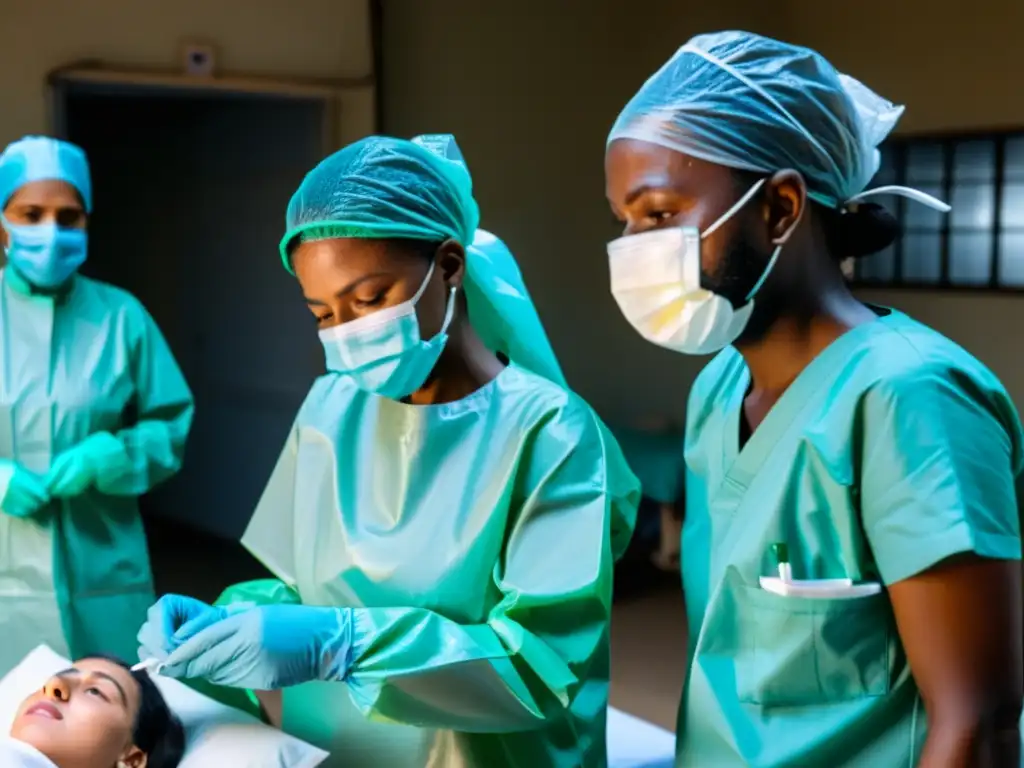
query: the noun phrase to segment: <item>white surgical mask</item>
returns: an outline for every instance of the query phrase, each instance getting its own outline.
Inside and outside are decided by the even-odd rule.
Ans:
[[[613,241],[607,245],[611,276],[611,291],[625,317],[644,338],[655,344],[681,353],[699,355],[717,352],[735,341],[742,333],[749,321],[754,305],[754,297],[769,275],[778,258],[783,246],[798,222],[779,240],[767,265],[741,307],[735,309],[729,300],[701,286],[701,241],[719,228],[752,199],[766,181],[762,178],[731,208],[703,232],[695,227],[675,227],[626,236]]]
[[[319,336],[325,350],[327,369],[349,375],[361,389],[393,399],[404,398],[422,387],[433,369],[447,341],[447,330],[454,314],[456,289],[452,286],[442,328],[431,340],[421,340],[419,323],[415,307],[429,283],[435,267],[433,262],[426,277],[417,292],[410,300],[367,316],[320,331]]]

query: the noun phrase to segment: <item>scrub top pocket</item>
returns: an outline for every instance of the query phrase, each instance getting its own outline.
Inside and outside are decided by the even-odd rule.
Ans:
[[[818,705],[887,695],[890,683],[890,641],[895,635],[895,626],[887,593],[848,599],[819,599],[776,595],[757,587],[741,586],[736,596],[742,636],[747,639],[736,659],[736,678],[740,701],[768,707]]]

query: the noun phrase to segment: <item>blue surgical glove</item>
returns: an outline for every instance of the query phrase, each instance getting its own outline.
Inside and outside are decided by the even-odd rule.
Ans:
[[[52,497],[65,498],[77,496],[96,484],[101,477],[117,475],[126,471],[129,460],[124,446],[121,441],[108,432],[99,432],[90,436],[74,447],[62,453],[55,458],[46,479],[46,487]]]
[[[315,680],[342,680],[348,672],[352,640],[352,619],[350,609],[313,607],[298,605],[272,605],[253,608],[228,616],[193,635],[168,656],[161,670],[161,675],[179,678],[203,678],[215,684],[257,690],[274,690]]]
[[[2,495],[0,499],[0,510],[9,515],[16,517],[27,517],[41,510],[51,500],[43,479],[14,462],[7,460],[0,460],[0,487]]]
[[[138,632],[137,638],[140,644],[139,657],[141,661],[154,658],[162,662],[174,651],[187,640],[207,627],[212,625],[226,617],[229,613],[226,609],[212,606],[201,601],[185,596],[171,594],[163,597],[149,608],[146,621]]]

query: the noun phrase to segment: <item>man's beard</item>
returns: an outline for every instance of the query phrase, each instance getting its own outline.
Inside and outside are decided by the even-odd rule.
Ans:
[[[771,254],[764,254],[753,244],[741,229],[723,251],[724,255],[712,273],[705,272],[702,264],[701,277],[701,286],[727,299],[735,309],[745,306],[750,293],[762,278],[770,262]],[[762,338],[782,312],[781,304],[775,300],[763,284],[758,290],[752,314],[744,330],[736,341],[737,344],[750,343]]]

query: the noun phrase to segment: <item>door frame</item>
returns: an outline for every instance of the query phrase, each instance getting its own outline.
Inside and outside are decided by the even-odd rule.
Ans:
[[[213,98],[271,97],[321,102],[324,108],[324,123],[322,129],[323,155],[330,154],[340,145],[343,95],[354,90],[375,89],[376,77],[323,80],[280,79],[251,76],[200,77],[171,72],[111,67],[90,63],[80,63],[54,68],[47,76],[49,122],[53,135],[59,138],[67,138],[66,102],[71,93],[114,93],[121,96],[134,95],[159,95],[167,98],[205,96]]]

